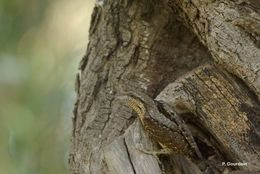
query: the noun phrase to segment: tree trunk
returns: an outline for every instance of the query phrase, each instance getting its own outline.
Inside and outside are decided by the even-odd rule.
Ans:
[[[258,1],[247,2],[226,0],[219,1],[209,0],[105,0],[98,1],[93,11],[87,52],[80,64],[80,72],[77,76],[76,83],[77,100],[75,106],[73,124],[72,147],[69,161],[72,173],[79,174],[97,174],[101,173],[126,174],[193,173],[227,173],[237,171],[260,171],[260,73],[260,9]],[[170,105],[183,120],[191,132],[198,147],[202,154],[203,160],[193,156],[188,158],[183,154],[173,153],[155,156],[142,152],[146,151],[155,151],[162,148],[155,139],[151,138],[144,129],[136,114],[119,99],[124,89],[133,89],[149,95],[153,99],[162,101]]]

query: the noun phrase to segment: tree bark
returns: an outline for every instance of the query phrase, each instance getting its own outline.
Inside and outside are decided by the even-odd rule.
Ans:
[[[225,173],[237,171],[260,171],[260,126],[260,41],[260,24],[259,5],[258,1],[249,2],[202,0],[165,0],[161,1],[147,0],[104,0],[97,3],[93,11],[87,51],[80,64],[80,72],[77,76],[75,87],[77,94],[77,99],[74,110],[72,144],[69,161],[72,174],[97,174],[101,173],[122,174],[127,173],[131,174],[186,173]],[[188,126],[203,156],[203,160],[193,157],[189,159],[181,154],[174,154],[154,156],[142,152],[142,150],[157,150],[161,148],[156,141],[152,140],[143,129],[142,125],[131,110],[120,101],[121,91],[124,86],[144,92],[154,99],[162,100],[172,106],[184,120]],[[247,163],[247,165],[230,167],[222,162]]]

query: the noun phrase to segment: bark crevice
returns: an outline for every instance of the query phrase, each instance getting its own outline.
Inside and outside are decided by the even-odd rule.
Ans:
[[[256,152],[260,150],[259,140],[260,110],[260,82],[259,17],[258,10],[247,3],[237,3],[233,1],[208,1],[204,0],[196,1],[165,0],[161,1],[147,0],[106,0],[102,6],[98,5],[94,8],[89,33],[89,42],[86,53],[80,64],[80,73],[77,77],[76,84],[77,99],[74,111],[72,145],[70,160],[70,165],[73,173],[87,173],[91,174],[108,173],[121,173],[125,170],[132,174],[145,173],[154,174],[162,172],[156,158],[136,151],[135,147],[142,147],[155,150],[159,148],[147,137],[140,124],[129,108],[123,105],[119,100],[122,86],[131,86],[131,88],[139,89],[153,98],[162,97],[163,92],[172,98],[161,98],[176,109],[181,115],[190,114],[190,118],[186,120],[200,148],[207,148],[210,155],[204,155],[210,165],[198,166],[196,160],[190,161],[182,157],[163,156],[159,157],[166,168],[166,173],[182,171],[188,173],[194,171],[207,171],[222,172],[227,169],[219,167],[220,161],[231,160],[238,162],[245,160],[258,161],[259,157]],[[256,162],[241,169],[255,171],[260,168]],[[165,159],[171,159],[172,163],[167,166]],[[189,166],[188,170],[183,169],[184,165]]]

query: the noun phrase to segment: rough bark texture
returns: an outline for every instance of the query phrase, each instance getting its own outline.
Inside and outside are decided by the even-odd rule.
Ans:
[[[224,0],[220,1],[208,0],[165,0],[161,1],[149,0],[106,0],[95,7],[92,16],[91,27],[89,31],[89,43],[87,51],[80,65],[80,71],[76,80],[76,91],[78,95],[75,106],[73,123],[72,147],[69,161],[72,173],[79,174],[97,174],[101,173],[122,174],[132,174],[185,173],[226,173],[236,170],[260,171],[260,126],[260,106],[259,102],[260,94],[260,30],[259,3],[255,1],[251,3]],[[202,161],[194,157],[189,159],[180,154],[176,155],[172,154],[155,156],[141,152],[140,149],[153,151],[161,147],[147,135],[135,114],[119,100],[123,86],[139,89],[153,98],[159,99],[171,105],[183,118],[190,129],[204,157]],[[247,166],[235,167],[221,166],[222,162],[246,162]]]

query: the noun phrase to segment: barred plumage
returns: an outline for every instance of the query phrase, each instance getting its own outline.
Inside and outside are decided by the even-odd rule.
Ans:
[[[184,154],[188,156],[192,156],[194,151],[188,146],[190,146],[195,149],[195,150],[199,157],[201,157],[201,155],[197,147],[193,138],[189,139],[191,138],[185,133],[187,132],[182,132],[182,128],[177,127],[182,125],[177,125],[176,126],[174,122],[171,122],[173,126],[171,128],[167,126],[166,121],[167,123],[167,119],[162,119],[165,117],[157,110],[150,113],[148,109],[152,109],[150,107],[146,108],[146,105],[149,101],[143,102],[143,100],[128,96],[125,99],[126,105],[137,113],[138,117],[142,124],[145,130],[149,135],[152,139],[159,143],[163,148],[169,149],[174,153],[180,154]],[[168,111],[172,111],[167,106],[163,105]],[[179,120],[177,123],[182,124]],[[168,113],[173,115],[173,112]],[[150,116],[151,113],[155,115]],[[156,108],[155,104],[153,108]],[[178,119],[180,118],[176,117],[174,118]],[[173,128],[176,127],[176,129]]]
[[[129,98],[127,101],[127,105],[135,111],[138,115],[140,119],[144,118],[144,116],[146,112],[146,110],[143,103],[138,100],[133,98]]]

